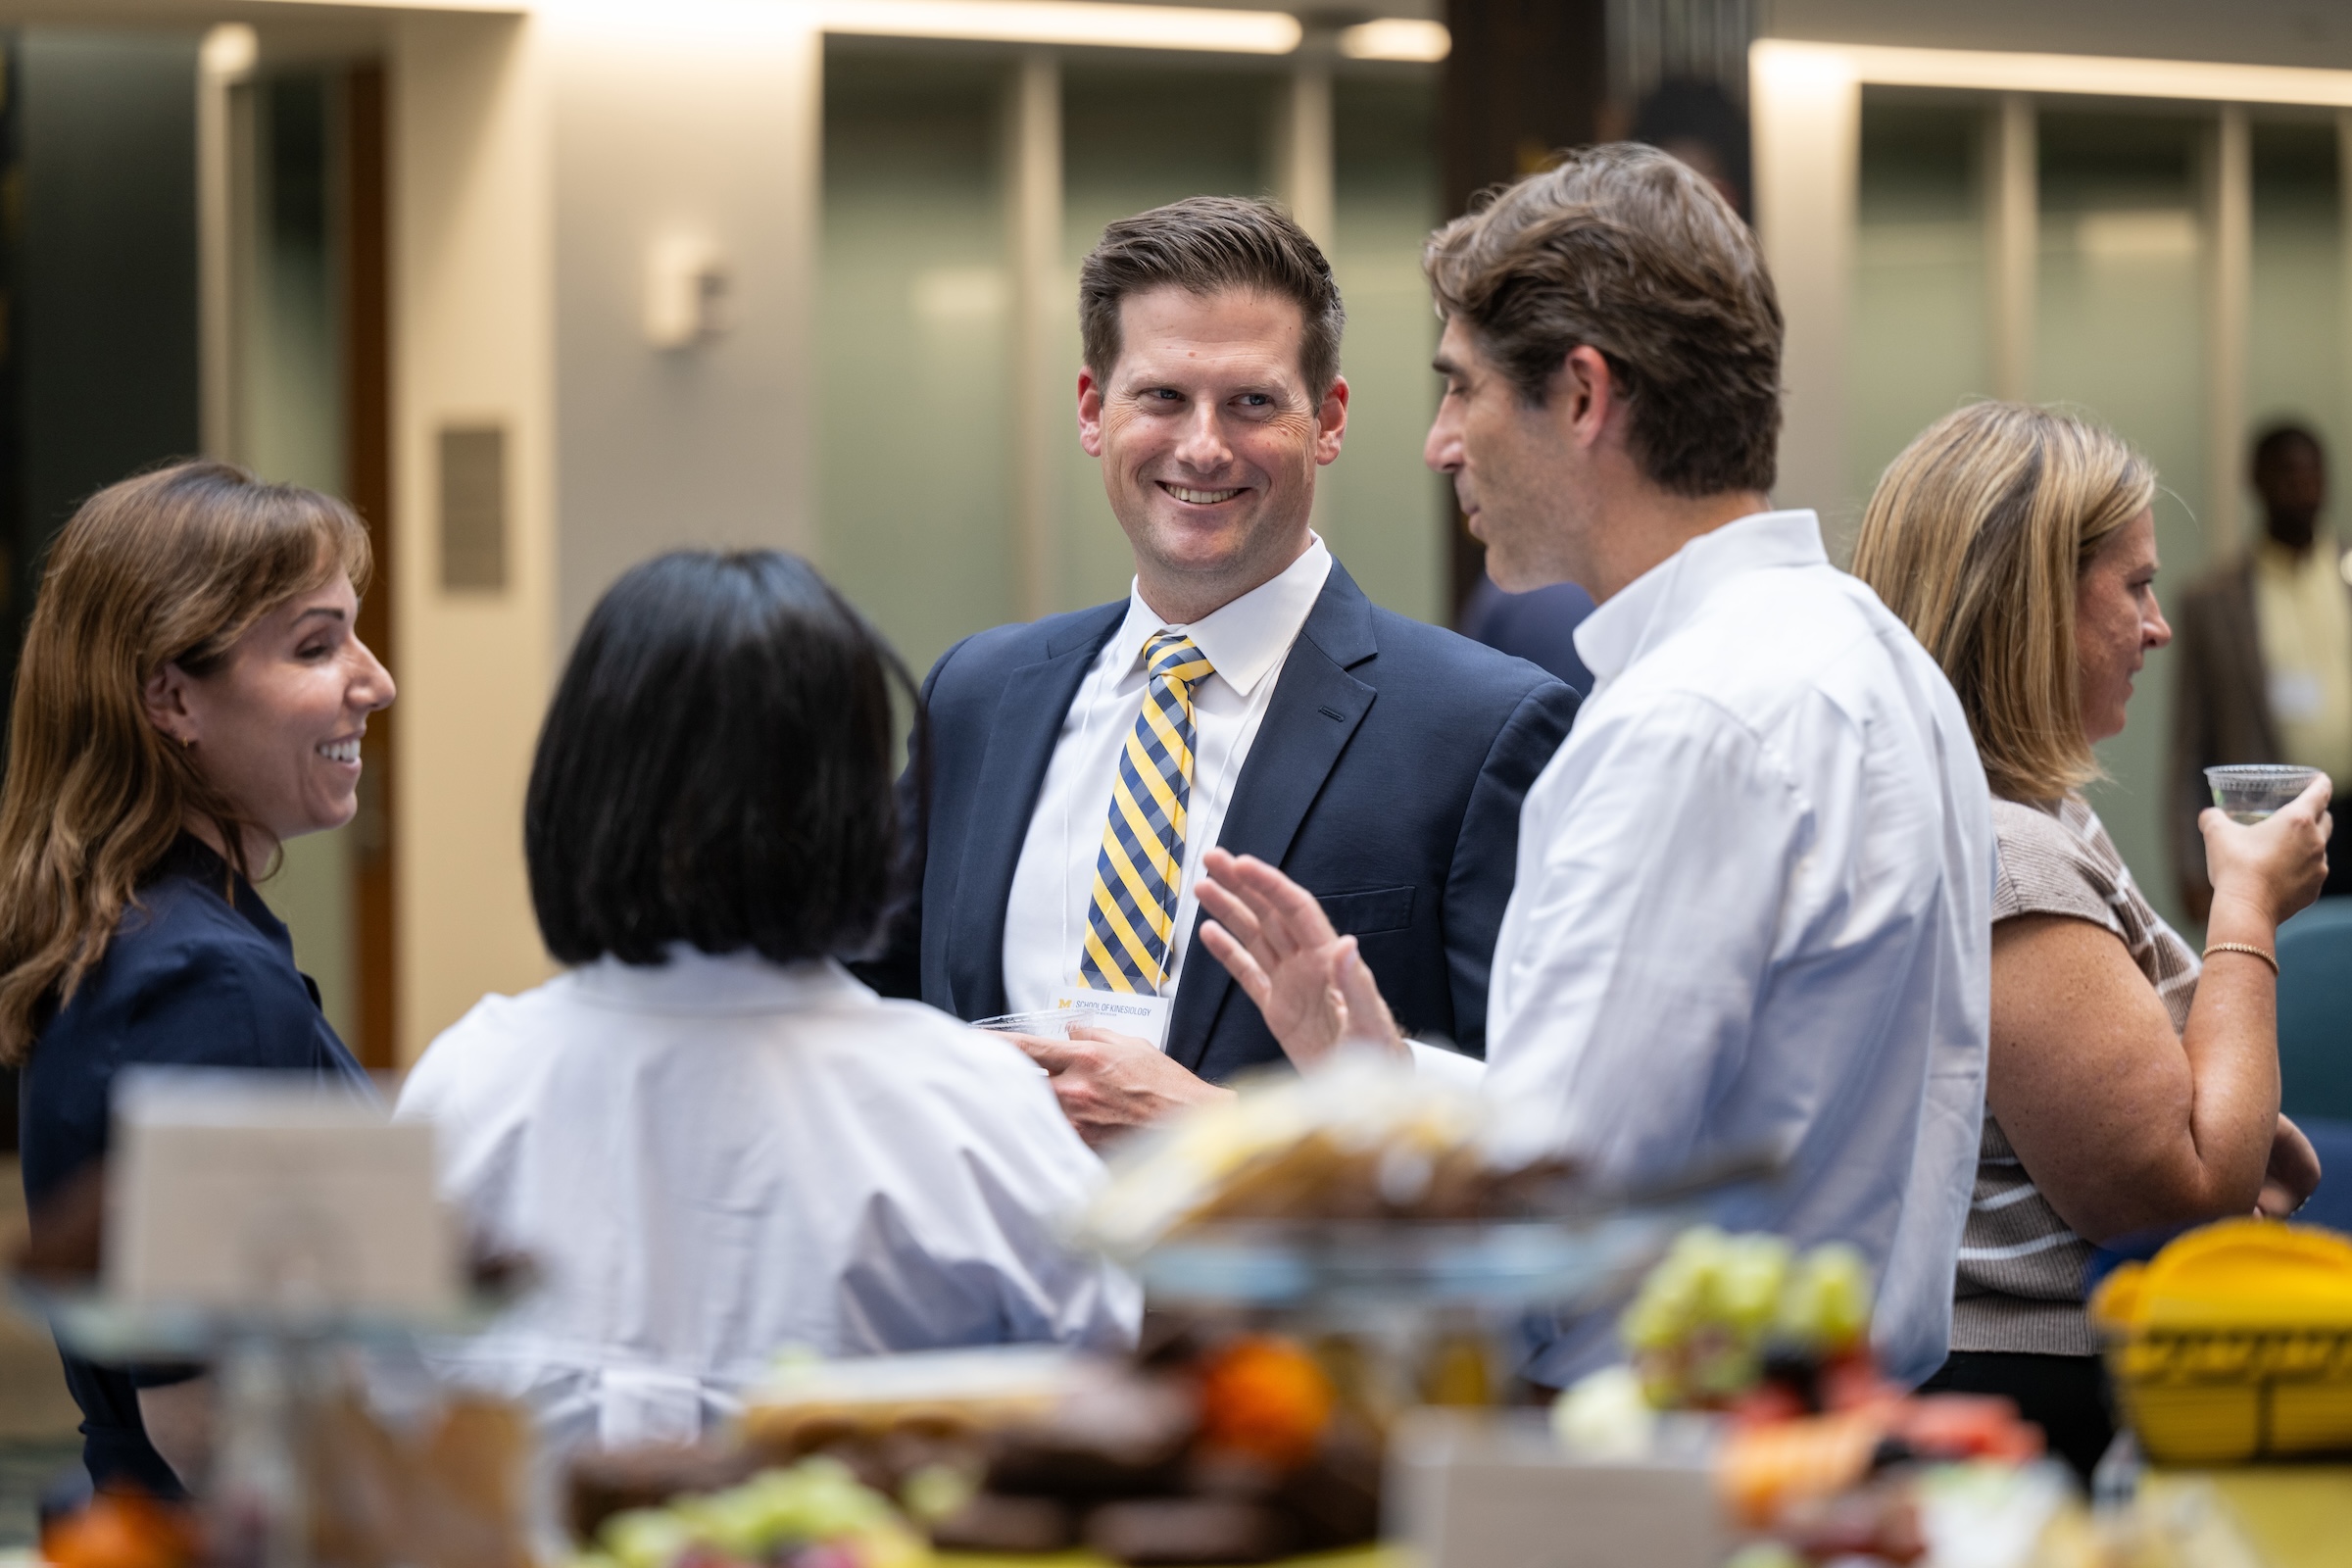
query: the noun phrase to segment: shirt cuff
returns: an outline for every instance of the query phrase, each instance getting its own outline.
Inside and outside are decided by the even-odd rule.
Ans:
[[[1480,1059],[1446,1048],[1408,1039],[1405,1043],[1411,1054],[1416,1073],[1444,1086],[1474,1090],[1481,1086],[1486,1064]]]

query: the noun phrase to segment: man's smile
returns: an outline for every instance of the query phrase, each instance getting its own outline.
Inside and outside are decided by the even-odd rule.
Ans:
[[[1181,485],[1165,481],[1154,481],[1162,491],[1177,500],[1190,505],[1214,506],[1230,501],[1245,493],[1247,487],[1205,488]]]

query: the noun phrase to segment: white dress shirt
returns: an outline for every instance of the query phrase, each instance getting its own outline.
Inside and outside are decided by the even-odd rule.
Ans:
[[[1140,1294],[1128,1278],[1060,1245],[1054,1223],[1087,1199],[1102,1170],[1063,1117],[1044,1075],[1011,1045],[918,1004],[883,1001],[830,961],[778,966],[751,955],[714,957],[680,946],[661,968],[600,960],[517,997],[489,996],[433,1043],[407,1080],[397,1114],[436,1125],[443,1191],[482,1236],[536,1259],[545,1285],[485,1335],[432,1351],[444,1374],[517,1398],[534,1410],[550,1447],[691,1441],[731,1414],[737,1395],[787,1346],[837,1355],[1030,1341],[1124,1348],[1140,1320]]]
[[[1279,575],[1190,625],[1164,620],[1132,585],[1126,615],[1085,677],[1065,716],[1027,832],[1009,889],[1003,964],[1007,1008],[1016,1013],[1047,1008],[1074,983],[1121,751],[1142,710],[1148,681],[1142,656],[1148,639],[1165,627],[1187,633],[1216,672],[1194,688],[1196,741],[1180,896],[1161,996],[1173,996],[1189,945],[1201,857],[1216,844],[1234,791],[1290,652],[1328,579],[1333,558],[1319,537],[1310,534],[1307,549]]]
[[[1963,712],[1936,664],[1864,584],[1829,565],[1811,512],[1753,514],[1698,538],[1594,611],[1575,638],[1597,682],[1567,741],[1525,797],[1513,893],[1498,937],[1491,986],[1487,1087],[1505,1106],[1519,1152],[1565,1150],[1618,1179],[1658,1179],[1715,1158],[1760,1152],[1787,1159],[1787,1180],[1718,1215],[1730,1227],[1777,1231],[1802,1247],[1835,1240],[1855,1244],[1880,1273],[1874,1336],[1888,1375],[1916,1383],[1946,1356],[1955,1266],[1978,1152],[1989,1016],[1989,906],[1994,867],[1987,789]],[[1559,1384],[1614,1353],[1613,1324],[1577,1324],[1542,1353],[1536,1376]]]

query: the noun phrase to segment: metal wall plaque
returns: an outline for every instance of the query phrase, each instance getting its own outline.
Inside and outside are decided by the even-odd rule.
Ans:
[[[442,587],[452,590],[503,590],[507,585],[507,534],[506,431],[502,425],[443,426],[438,439]]]

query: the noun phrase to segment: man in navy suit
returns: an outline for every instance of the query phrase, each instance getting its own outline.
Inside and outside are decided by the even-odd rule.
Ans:
[[[1338,931],[1353,938],[1396,1014],[1414,1031],[1483,1050],[1489,963],[1513,878],[1520,799],[1568,732],[1579,698],[1540,668],[1372,605],[1308,526],[1316,469],[1340,456],[1349,398],[1338,362],[1344,312],[1324,256],[1280,210],[1263,202],[1199,197],[1111,224],[1082,270],[1078,432],[1135,553],[1136,582],[1124,601],[973,635],[946,653],[925,681],[931,802],[920,846],[920,893],[869,979],[972,1020],[1074,1004],[1112,1024],[1015,1034],[1051,1076],[1070,1120],[1093,1142],[1207,1097],[1234,1074],[1286,1059],[1256,1009],[1192,938],[1195,876],[1211,844],[1278,865],[1318,898]]]

